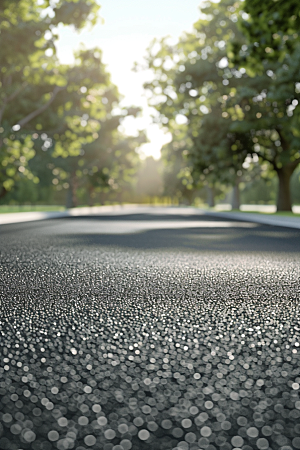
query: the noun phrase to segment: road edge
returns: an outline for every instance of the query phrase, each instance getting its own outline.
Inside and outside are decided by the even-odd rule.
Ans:
[[[0,225],[6,225],[11,224],[53,219],[70,217],[89,216],[105,214],[110,214],[114,215],[135,213],[134,210],[139,209],[143,210],[144,205],[129,205],[118,205],[94,207],[75,208],[64,211],[38,212],[25,212],[0,214]],[[274,226],[297,229],[300,229],[300,218],[296,217],[277,216],[271,215],[266,215],[255,213],[223,212],[207,210],[193,207],[165,207],[163,208],[175,209],[179,208],[183,210],[188,214],[189,209],[192,214],[196,214],[241,221],[250,222],[266,225]],[[159,207],[151,206],[151,209],[159,209]]]

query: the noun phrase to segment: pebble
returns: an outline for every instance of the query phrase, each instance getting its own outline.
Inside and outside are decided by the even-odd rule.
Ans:
[[[161,450],[229,450],[233,449],[286,450],[300,449],[299,347],[300,337],[299,315],[300,273],[299,257],[287,254],[234,254],[174,251],[159,252],[110,247],[92,248],[87,246],[40,249],[33,245],[26,251],[20,245],[13,254],[3,252],[0,272],[1,286],[0,352],[2,364],[0,370],[0,448],[4,450],[65,450],[69,449],[138,450],[157,448]]]

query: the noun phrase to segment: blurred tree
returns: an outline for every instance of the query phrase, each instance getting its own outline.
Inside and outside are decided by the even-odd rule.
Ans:
[[[146,197],[158,197],[162,195],[163,191],[163,183],[162,174],[163,166],[161,160],[156,160],[151,156],[146,158],[142,161],[139,169],[137,173],[136,183],[136,187],[135,187],[137,195],[143,200]]]
[[[88,194],[88,204],[92,206],[98,193],[114,192],[119,195],[121,201],[122,192],[131,188],[134,181],[134,177],[138,168],[139,160],[137,149],[147,139],[142,131],[136,136],[125,136],[118,129],[125,116],[119,115],[117,116],[109,116],[101,122],[97,137],[93,142],[83,145],[80,155],[76,156],[68,156],[65,160],[60,158],[61,177],[62,179],[60,185],[65,186],[65,174],[67,174],[67,178],[69,190],[69,195],[67,199],[67,207],[73,207],[77,205],[77,197],[78,189],[83,188]],[[124,114],[128,115],[129,110],[125,110]]]
[[[67,88],[53,103],[49,109],[49,116],[45,116],[45,122],[41,124],[42,128],[49,130],[47,134],[48,146],[54,159],[56,177],[52,180],[58,190],[64,188],[70,190],[68,205],[76,206],[76,191],[84,168],[86,156],[84,147],[99,139],[99,133],[103,127],[113,132],[113,129],[118,127],[120,123],[118,118],[111,117],[113,109],[118,106],[120,99],[116,86],[111,83],[110,78],[102,62],[102,55],[100,49],[90,49],[77,52],[74,66],[66,66],[60,65],[60,70],[64,73]],[[48,122],[51,117],[52,123]],[[47,150],[44,143],[44,150]]]
[[[251,179],[243,184],[243,188],[241,191],[241,199],[243,204],[274,204],[276,201],[277,180],[276,177],[270,177],[266,178],[262,177],[258,178],[254,177],[256,178]]]
[[[96,22],[97,12],[99,8],[95,0],[75,1],[58,1],[53,5],[51,1],[38,2],[31,0],[2,0],[0,4],[0,30],[1,40],[6,43],[0,47],[0,89],[0,198],[4,196],[13,186],[16,180],[24,176],[38,183],[38,178],[33,175],[28,167],[28,162],[34,155],[33,145],[31,140],[32,134],[39,134],[42,130],[42,126],[39,122],[40,117],[54,125],[53,102],[61,98],[62,92],[70,90],[68,84],[71,80],[66,79],[65,74],[61,71],[55,56],[56,27],[59,23],[72,24],[77,28],[81,28],[88,22],[92,24]],[[52,114],[48,113],[52,106]]]
[[[163,163],[163,171],[164,195],[186,204],[191,205],[199,191],[198,183],[196,183],[192,176],[192,167],[187,157],[187,149],[189,145],[189,137],[187,134],[185,125],[177,125],[176,129],[173,130],[173,138],[171,142],[164,145],[161,151]]]
[[[240,16],[240,23],[242,31],[247,38],[247,42],[239,57],[247,60],[247,65],[253,70],[255,67],[258,71],[262,59],[268,59],[276,61],[284,58],[286,53],[290,53],[293,49],[296,42],[299,41],[300,18],[299,9],[299,0],[267,0],[263,1],[257,0],[246,0],[239,5],[242,10]],[[239,42],[236,47],[240,48]]]
[[[239,184],[243,171],[243,162],[251,151],[249,136],[231,129],[226,110],[226,99],[234,94],[239,85],[247,83],[248,78],[244,71],[240,71],[228,64],[226,42],[238,37],[242,42],[243,38],[236,25],[236,7],[232,0],[224,0],[220,3],[206,2],[201,9],[201,19],[195,23],[193,32],[184,35],[176,45],[170,45],[167,38],[154,42],[148,53],[147,66],[155,73],[152,82],[145,84],[146,90],[150,91],[149,104],[160,112],[159,121],[172,132],[174,141],[178,126],[182,124],[188,137],[184,150],[191,166],[190,175],[196,185],[201,182],[206,184],[211,197],[216,184],[221,182],[235,186],[234,207],[239,208]],[[238,120],[242,110],[236,108],[234,120]],[[209,204],[213,204],[212,198]]]
[[[291,191],[292,199],[295,204],[300,205],[300,167],[298,167],[298,168],[294,173],[291,180]]]
[[[263,63],[265,73],[252,79],[252,87],[247,89],[241,88],[237,91],[234,98],[229,99],[227,107],[230,114],[237,104],[243,113],[243,117],[232,125],[233,130],[250,135],[253,143],[252,150],[262,161],[267,162],[276,173],[279,181],[278,189],[277,206],[278,211],[284,210],[291,211],[290,178],[300,162],[300,134],[298,130],[299,116],[293,114],[298,104],[300,95],[300,89],[295,88],[295,79],[297,79],[297,66],[300,62],[300,52],[297,59],[286,58],[285,63],[282,67],[277,64]]]
[[[292,206],[290,188],[291,178],[300,161],[300,135],[299,131],[300,117],[300,110],[298,106],[300,94],[299,68],[300,62],[300,40],[297,29],[300,22],[298,2],[290,1],[285,2],[269,0],[263,3],[247,1],[241,4],[250,15],[240,11],[241,28],[245,31],[245,43],[234,41],[228,53],[233,62],[245,67],[252,80],[248,82],[248,87],[242,86],[238,89],[234,98],[229,99],[227,107],[230,112],[238,104],[243,116],[231,126],[234,131],[250,134],[253,144],[252,152],[257,154],[261,161],[268,162],[278,177],[277,209],[291,211]]]
[[[240,57],[247,61],[247,55],[251,56],[249,41],[239,30],[237,25],[240,17],[244,20],[248,17],[241,8],[242,3],[232,0],[223,0],[218,3],[207,1],[202,6],[200,20],[195,23],[193,32],[183,36],[176,45],[170,45],[167,38],[154,42],[148,53],[147,65],[153,72],[153,80],[144,86],[149,93],[149,104],[158,110],[160,123],[171,131],[174,137],[177,124],[183,124],[188,139],[184,151],[190,161],[192,178],[197,182],[197,175],[212,188],[216,181],[235,185],[235,193],[232,206],[236,208],[239,204],[239,193],[238,186],[246,169],[245,160],[256,157],[264,166],[267,162],[279,178],[277,204],[277,210],[291,210],[290,179],[300,161],[299,142],[300,136],[299,129],[300,115],[298,105],[300,88],[298,68],[300,64],[300,47],[295,29],[291,35],[291,46],[287,45],[280,55],[280,60],[267,58],[260,61],[260,71],[256,70],[256,65],[237,68],[234,53],[238,47]]]

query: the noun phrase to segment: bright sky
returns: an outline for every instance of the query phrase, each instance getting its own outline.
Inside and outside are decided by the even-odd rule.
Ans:
[[[142,62],[148,46],[153,38],[169,35],[176,39],[180,36],[183,31],[190,31],[194,22],[199,18],[199,5],[202,0],[154,0],[150,2],[141,0],[98,0],[101,5],[100,16],[104,19],[104,23],[100,23],[91,29],[87,28],[78,33],[74,31],[69,27],[60,28],[59,32],[60,38],[58,44],[58,56],[62,62],[69,63],[73,61],[73,51],[82,43],[87,47],[100,47],[103,52],[103,60],[111,74],[111,79],[118,87],[120,92],[124,97],[122,104],[126,106],[142,106],[143,114],[141,118],[135,119],[128,117],[123,123],[126,134],[134,134],[139,129],[146,129],[148,137],[150,142],[142,146],[141,155],[151,155],[156,158],[160,158],[160,150],[163,144],[169,141],[170,137],[161,130],[158,125],[152,123],[151,115],[156,111],[147,106],[147,102],[144,96],[143,83],[150,79],[150,74],[145,71],[137,73],[132,71],[134,61]]]

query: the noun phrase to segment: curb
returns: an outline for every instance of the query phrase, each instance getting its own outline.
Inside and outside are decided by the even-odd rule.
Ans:
[[[123,205],[101,206],[92,207],[72,208],[65,211],[35,212],[28,212],[10,213],[0,214],[0,225],[19,223],[43,220],[61,218],[69,217],[86,216],[90,216],[108,213],[114,215],[130,213],[130,210],[136,210],[140,205],[131,205]]]
[[[159,213],[160,207],[147,207],[143,205],[114,205],[112,206],[88,207],[70,209],[66,211],[40,212],[8,213],[4,214],[0,214],[0,225],[35,221],[60,218],[98,215],[103,214],[117,215],[128,214],[136,214],[139,209],[139,213],[148,212],[149,208],[154,212]],[[185,214],[199,215],[203,215],[241,221],[288,228],[300,229],[300,217],[287,217],[271,216],[253,213],[225,212],[219,212],[200,209],[193,207],[163,207],[164,211],[167,208],[170,212],[173,208],[174,213],[179,210],[185,212]]]
[[[230,219],[235,219],[240,221],[244,221],[253,222],[261,224],[281,227],[285,227],[289,228],[300,229],[300,217],[289,217],[269,216],[260,214],[250,213],[226,212],[202,211],[207,215],[223,218]]]

